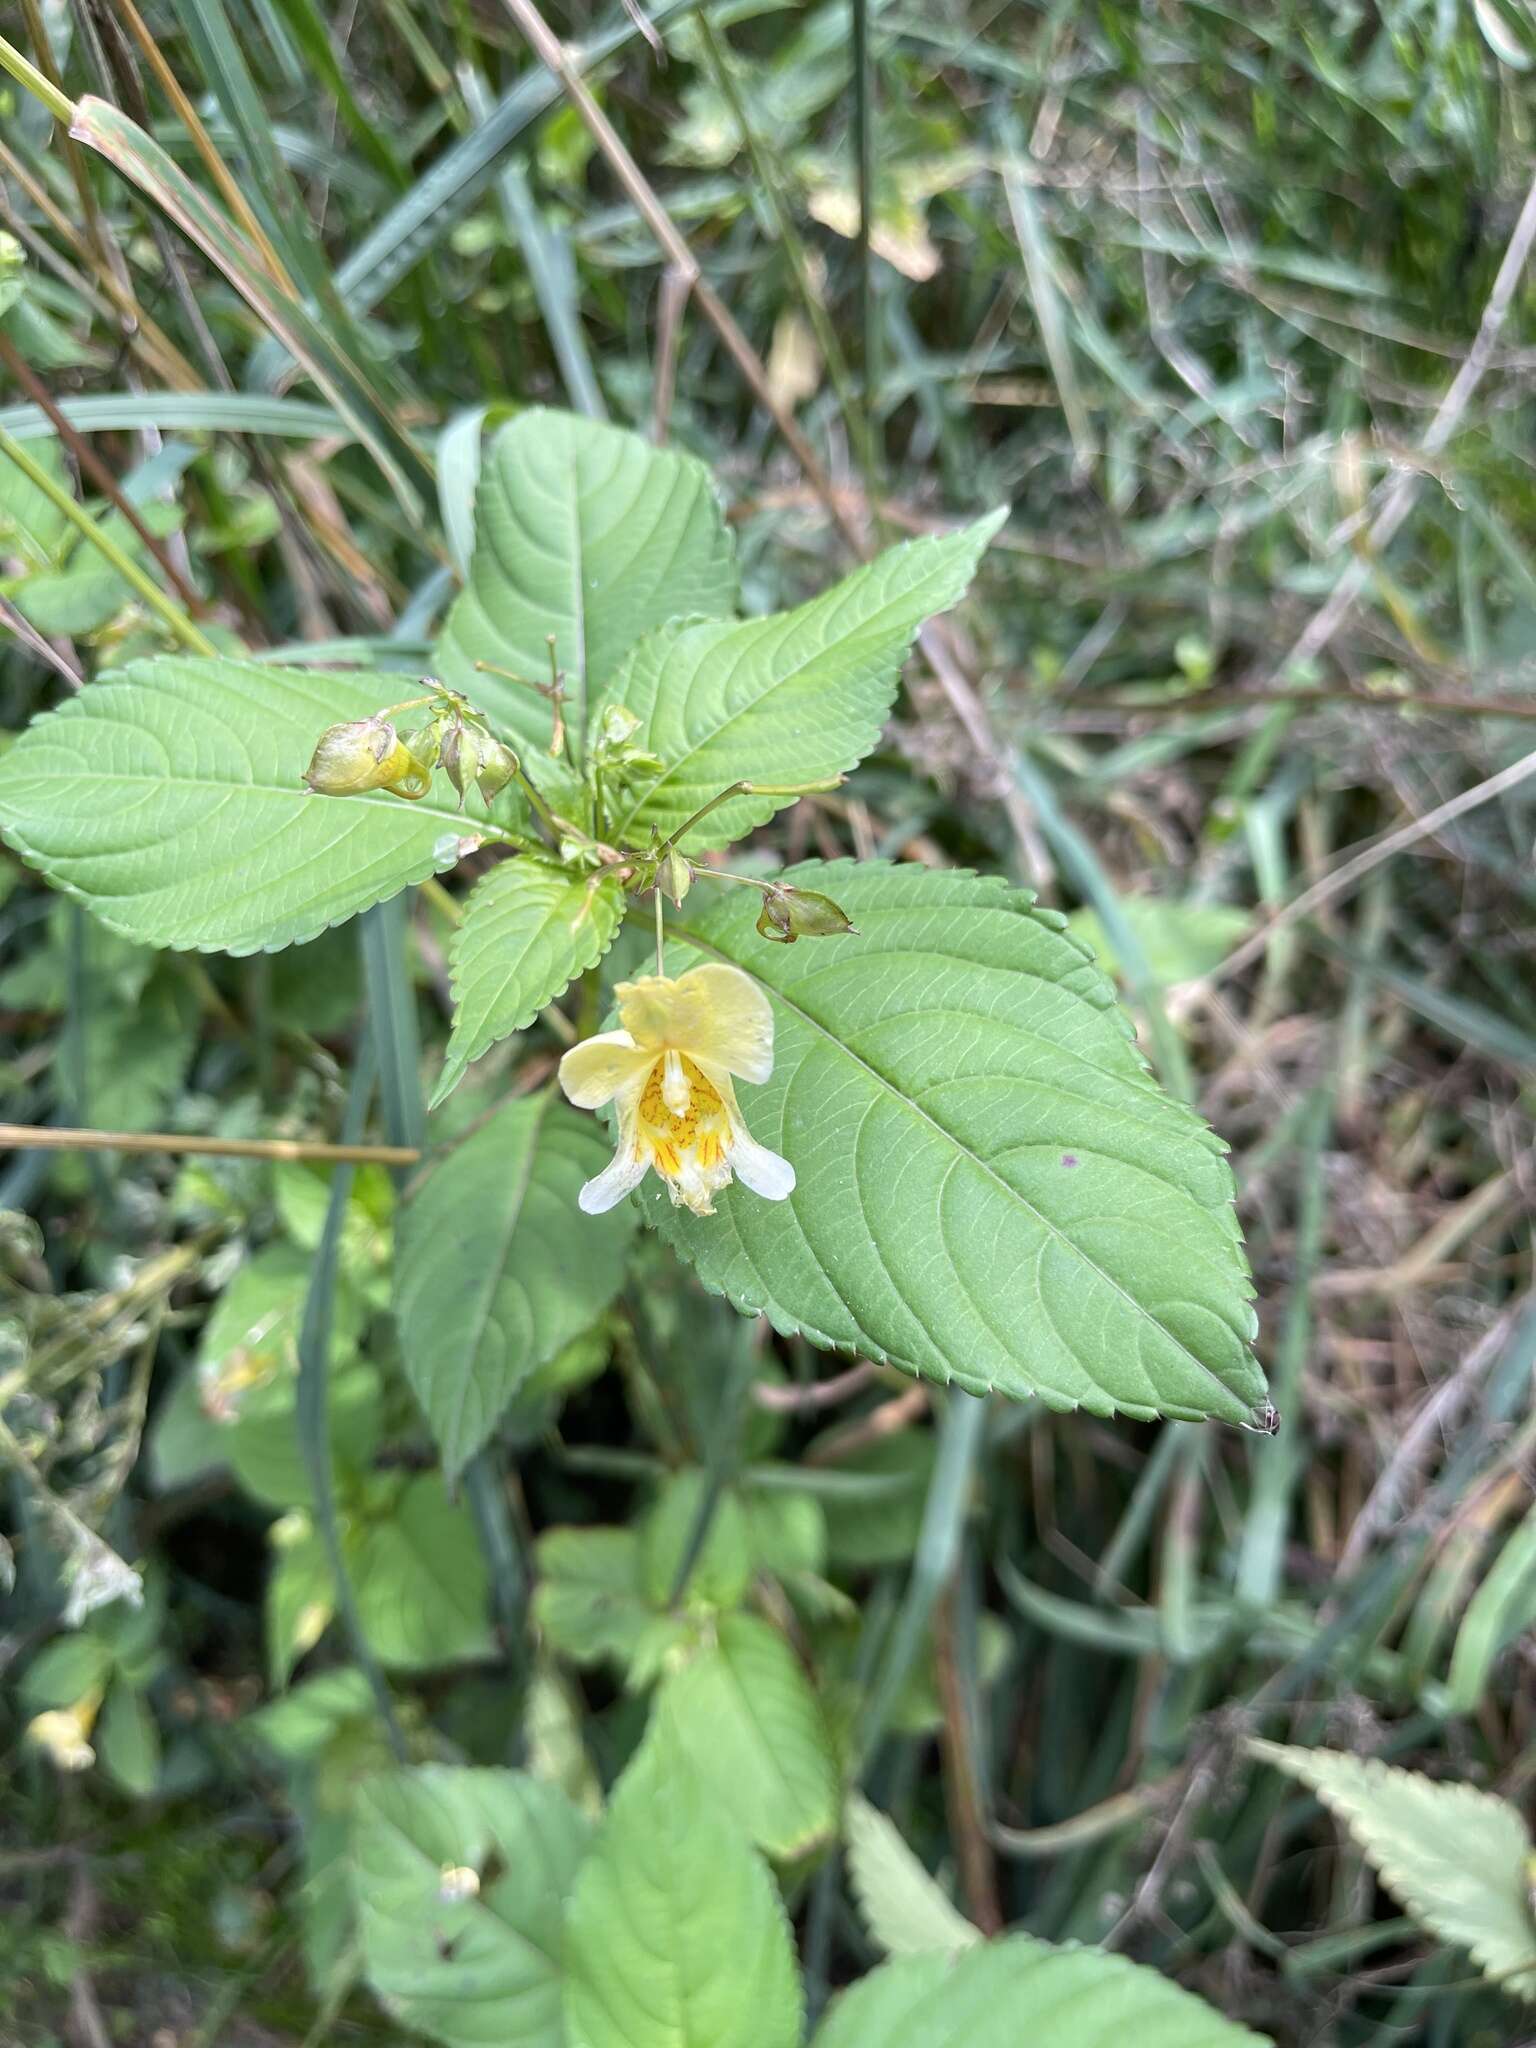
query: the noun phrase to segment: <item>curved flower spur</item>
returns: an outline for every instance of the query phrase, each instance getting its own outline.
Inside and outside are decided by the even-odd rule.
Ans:
[[[752,977],[730,965],[711,962],[674,979],[657,975],[617,985],[620,1029],[589,1038],[565,1053],[559,1068],[560,1085],[573,1105],[594,1110],[615,1103],[619,1138],[612,1163],[580,1190],[580,1208],[591,1215],[611,1209],[636,1187],[652,1166],[666,1183],[672,1201],[702,1216],[713,1214],[713,1197],[735,1178],[766,1200],[784,1200],[796,1186],[791,1164],[750,1137],[738,1105],[732,1076],[759,1085],[772,1075],[774,1026],[770,1001]]]

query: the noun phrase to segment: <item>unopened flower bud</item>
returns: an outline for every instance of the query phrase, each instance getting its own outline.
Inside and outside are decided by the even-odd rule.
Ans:
[[[856,934],[856,930],[845,912],[830,898],[823,894],[786,885],[776,885],[766,890],[756,928],[761,935],[777,943],[792,944],[802,937],[820,937]]]
[[[435,723],[403,737],[401,743],[409,763],[404,772],[388,785],[391,793],[415,802],[430,791],[432,775],[440,757],[442,739]]]
[[[609,749],[622,747],[628,743],[639,728],[641,721],[637,714],[624,705],[610,704],[604,708],[599,721],[598,744]]]
[[[657,874],[657,885],[665,896],[676,906],[681,906],[692,884],[693,876],[691,865],[672,847],[661,862]]]
[[[458,807],[462,812],[465,795],[478,774],[480,735],[456,721],[449,725],[442,738],[440,760],[459,799]]]
[[[489,803],[516,775],[519,765],[516,754],[491,734],[481,733],[476,736],[477,758],[476,780],[483,798]]]
[[[28,1723],[25,1733],[30,1743],[46,1752],[57,1769],[67,1772],[76,1772],[90,1767],[95,1762],[95,1752],[88,1739],[101,1701],[101,1691],[97,1688],[70,1707],[45,1711]]]
[[[418,772],[411,753],[389,721],[375,718],[341,723],[330,727],[321,737],[303,779],[313,792],[328,796],[348,796],[391,786]]]

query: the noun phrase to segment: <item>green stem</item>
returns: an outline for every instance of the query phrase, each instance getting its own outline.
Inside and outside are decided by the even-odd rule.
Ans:
[[[657,972],[659,977],[665,975],[664,954],[665,935],[664,930],[664,907],[662,891],[658,885],[654,894]]]
[[[521,761],[517,760],[514,770],[514,779],[527,798],[537,818],[549,836],[551,844],[557,851],[562,839],[567,835],[549,805],[522,768]]]
[[[18,50],[4,38],[0,38],[0,69],[8,73],[46,107],[56,120],[68,129],[74,114],[74,106],[64,93],[57,88]]]
[[[4,454],[48,499],[143,599],[181,643],[199,656],[216,657],[219,650],[183,611],[177,607],[103,529],[4,427],[0,427],[0,453]]]
[[[753,887],[765,892],[779,890],[781,886],[771,878],[750,876],[716,867],[690,864],[690,870],[695,879],[704,878]]]
[[[796,785],[772,785],[743,780],[732,784],[712,798],[671,834],[657,851],[660,859],[673,850],[692,828],[717,808],[733,798],[743,794],[792,795],[796,796],[829,792],[841,786],[844,777],[839,776]]]
[[[436,692],[431,694],[414,697],[385,708],[374,714],[376,718],[391,719],[406,711],[437,703],[439,698]]]

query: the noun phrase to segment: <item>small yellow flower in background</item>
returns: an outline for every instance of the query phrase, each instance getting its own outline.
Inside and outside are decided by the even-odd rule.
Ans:
[[[95,1753],[88,1739],[102,1699],[99,1687],[68,1708],[48,1710],[36,1716],[26,1727],[26,1740],[45,1751],[60,1771],[75,1772],[89,1768],[95,1761]]]
[[[672,1201],[700,1215],[714,1214],[712,1197],[736,1178],[766,1200],[784,1200],[795,1188],[795,1173],[788,1161],[751,1139],[737,1103],[732,1076],[760,1085],[770,1077],[773,1061],[773,1016],[767,996],[747,974],[726,964],[706,964],[675,978],[653,976],[617,986],[621,1029],[593,1036],[564,1054],[558,1074],[566,1096],[578,1107],[595,1109],[616,1103],[619,1141],[612,1164],[581,1189],[580,1206],[587,1214],[600,1214],[616,1206],[653,1166],[667,1184]]]

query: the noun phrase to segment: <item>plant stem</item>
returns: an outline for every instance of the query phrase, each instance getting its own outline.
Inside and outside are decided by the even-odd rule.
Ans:
[[[190,612],[203,608],[204,602],[195,590],[186,582],[159,538],[149,529],[137,507],[124,495],[112,473],[70,423],[6,335],[0,331],[0,362],[54,426],[57,436],[70,451],[82,472],[128,523]]]
[[[153,1132],[143,1133],[0,1123],[0,1149],[85,1151],[109,1150],[133,1153],[250,1158],[274,1161],[346,1162],[409,1166],[421,1156],[415,1148],[386,1145],[351,1145],[302,1140],[233,1138]]]
[[[0,36],[0,70],[4,70],[45,106],[53,117],[67,128],[74,112],[73,104],[63,92],[49,81],[44,74],[7,40]]]
[[[654,890],[657,976],[665,976],[664,956],[664,905],[662,892],[659,885]]]
[[[537,818],[548,834],[552,845],[557,851],[562,838],[567,836],[552,810],[525,772],[517,755],[512,755],[517,764],[514,769],[514,779],[527,798]]]
[[[692,828],[717,808],[739,794],[802,795],[830,792],[841,786],[845,778],[838,776],[798,785],[768,785],[744,780],[732,784],[712,798],[670,835],[659,850],[662,857],[674,849]]]
[[[143,599],[181,643],[199,656],[216,657],[219,650],[182,610],[170,600],[146,574],[102,529],[4,427],[0,427],[0,450],[48,499]]]

